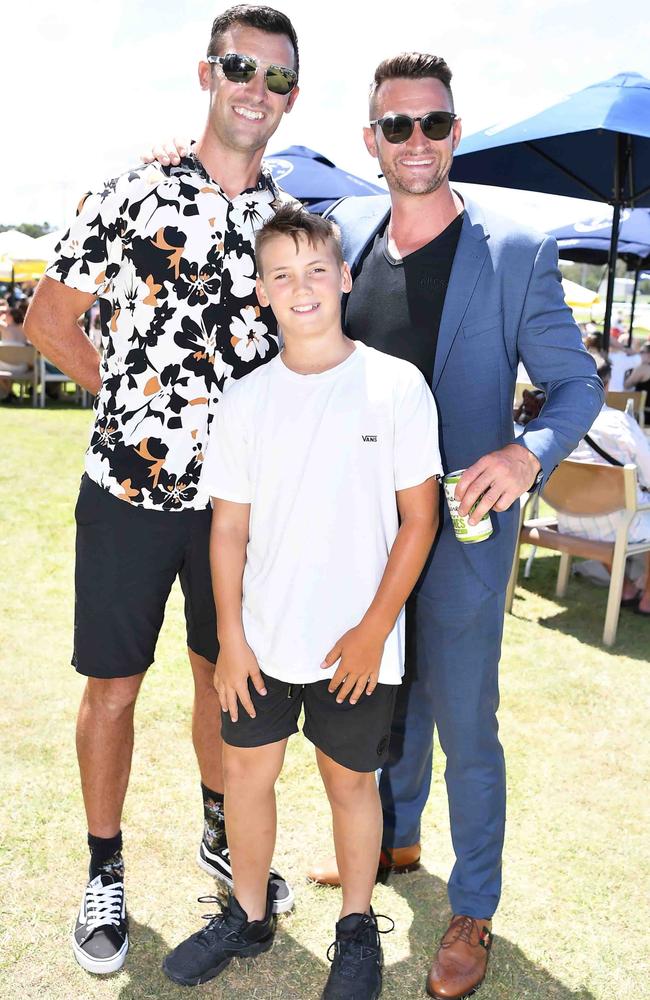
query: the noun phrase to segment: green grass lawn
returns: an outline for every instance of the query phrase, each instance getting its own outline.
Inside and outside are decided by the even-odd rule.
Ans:
[[[134,1000],[186,998],[188,990],[168,983],[159,967],[166,951],[199,925],[210,905],[196,903],[196,897],[213,891],[213,883],[193,862],[201,830],[200,790],[190,739],[191,673],[185,659],[180,594],[175,590],[154,664],[138,705],[136,751],[124,822],[132,948],[124,970],[103,980],[84,973],[72,959],[68,938],[87,870],[85,828],[74,753],[74,723],[82,682],[69,665],[73,598],[73,510],[90,418],[88,410],[14,408],[0,411],[0,512],[2,639],[2,773],[0,935],[0,999],[5,1000]],[[600,644],[606,592],[575,579],[562,602],[552,596],[557,557],[539,557],[507,620],[502,667],[501,732],[508,762],[509,816],[504,861],[504,895],[494,926],[496,942],[481,1000],[635,1000],[649,996],[650,959],[645,934],[650,919],[647,878],[650,867],[648,827],[648,712],[650,624],[624,611],[614,651]],[[256,962],[234,962],[221,978],[195,990],[196,997],[250,1000],[316,1000],[329,967],[325,959],[339,905],[339,892],[307,885],[303,873],[310,860],[331,850],[330,820],[309,744],[299,736],[292,739],[278,793],[280,831],[275,862],[296,887],[296,911],[280,919],[276,947]],[[445,882],[452,863],[441,755],[437,753],[432,794],[425,814],[422,870],[377,887],[374,909],[395,919],[396,931],[385,938],[385,1000],[423,997],[426,971],[447,917]]]

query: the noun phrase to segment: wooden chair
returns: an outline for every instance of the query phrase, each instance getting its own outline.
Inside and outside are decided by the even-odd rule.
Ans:
[[[647,394],[647,390],[634,391],[636,390],[626,390],[622,391],[608,391],[606,394],[606,404],[611,407],[621,411],[625,411],[628,400],[632,398],[634,409],[634,415],[641,428],[645,428],[645,411]]]
[[[554,510],[570,515],[593,516],[622,512],[615,542],[602,542],[563,533],[559,530],[556,518],[527,518],[526,513],[534,494],[521,506],[520,527],[511,575],[506,594],[506,610],[511,612],[518,573],[520,545],[524,543],[559,551],[561,555],[556,587],[556,596],[565,597],[573,556],[595,560],[612,564],[603,636],[604,645],[613,646],[616,637],[626,558],[634,554],[650,551],[650,540],[632,545],[628,539],[630,524],[638,511],[650,511],[650,502],[641,506],[637,505],[636,466],[631,464],[620,467],[564,460],[549,479],[541,496]]]
[[[25,386],[32,385],[32,397],[31,401],[34,408],[37,404],[38,369],[37,358],[37,352],[33,346],[5,341],[0,343],[0,376],[11,379],[12,383],[19,384],[22,397]],[[14,374],[9,366],[17,366],[28,365],[27,370],[22,374]]]
[[[38,378],[39,390],[38,403],[39,407],[44,408],[47,400],[46,389],[46,384],[56,383],[64,385],[70,383],[75,385],[75,401],[81,404],[82,407],[87,407],[89,402],[89,394],[80,386],[58,369],[48,370],[47,362],[44,356],[39,354],[38,359]]]

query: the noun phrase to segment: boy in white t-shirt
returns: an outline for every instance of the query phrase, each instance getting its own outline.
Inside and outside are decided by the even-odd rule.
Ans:
[[[429,388],[415,366],[349,340],[340,327],[340,297],[352,287],[336,226],[293,205],[284,207],[257,233],[257,294],[262,305],[272,307],[284,337],[283,353],[228,389],[220,403],[211,430],[203,474],[213,501],[211,561],[220,646],[214,681],[222,706],[226,818],[234,887],[225,910],[168,955],[163,968],[173,980],[192,986],[216,976],[235,955],[253,956],[270,948],[276,927],[267,886],[276,830],[274,784],[281,770],[288,736],[297,731],[301,707],[305,712],[304,734],[316,747],[317,761],[332,808],[335,845],[343,892],[332,966],[323,997],[330,1000],[377,998],[381,991],[381,952],[377,922],[370,905],[381,847],[382,813],[374,772],[386,759],[395,696],[404,665],[404,603],[421,573],[437,528],[440,461],[435,403]]]

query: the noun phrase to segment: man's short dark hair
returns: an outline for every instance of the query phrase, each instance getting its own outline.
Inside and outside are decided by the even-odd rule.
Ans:
[[[444,86],[449,96],[452,111],[455,109],[451,87],[452,72],[448,65],[443,58],[431,54],[412,52],[404,52],[384,60],[379,64],[375,72],[369,95],[370,107],[370,116],[373,120],[376,114],[375,104],[377,92],[382,83],[387,80],[400,78],[413,79],[434,78],[439,80]]]
[[[299,204],[290,203],[281,206],[275,215],[266,221],[256,235],[255,250],[258,272],[262,277],[261,256],[264,246],[272,239],[278,236],[291,236],[298,252],[300,236],[304,237],[314,249],[320,243],[330,243],[339,266],[344,262],[340,232],[336,224],[309,211]]]
[[[239,25],[253,28],[273,34],[284,35],[288,37],[294,49],[294,70],[299,73],[299,57],[297,36],[294,28],[288,16],[277,10],[268,6],[258,5],[241,4],[228,9],[216,17],[212,26],[210,40],[207,51],[207,55],[219,55],[219,47],[222,35],[234,26]]]

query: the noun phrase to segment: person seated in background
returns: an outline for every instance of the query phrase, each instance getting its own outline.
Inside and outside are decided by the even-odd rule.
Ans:
[[[650,443],[633,417],[604,404],[590,429],[588,437],[608,456],[624,464],[633,463],[637,466],[638,505],[650,504]],[[569,515],[558,512],[559,531],[600,541],[614,541],[622,512],[591,517]],[[646,558],[646,573],[644,586],[640,589],[626,574],[623,588],[621,605],[632,608],[636,613],[650,616],[650,553]],[[616,464],[597,452],[585,437],[568,457],[572,461],[600,464]],[[650,538],[650,511],[637,513],[630,526],[629,533],[629,542],[641,542]],[[598,372],[607,393],[611,372],[611,364],[602,360],[598,367]],[[647,349],[650,354],[650,342]]]
[[[14,345],[23,346],[28,343],[23,331],[23,324],[27,308],[26,300],[21,300],[16,306],[10,307],[5,299],[0,304],[0,342]],[[3,372],[10,372],[9,376],[0,376],[0,403],[5,404],[15,401],[17,397],[12,393],[13,376],[22,376],[29,372],[31,366],[27,363],[15,363],[1,359],[0,366]]]
[[[646,401],[645,414],[646,424],[650,423],[650,339],[642,344],[639,350],[640,356],[640,362],[627,376],[624,381],[624,389],[631,389],[637,391],[646,390],[648,394]]]
[[[606,357],[603,350],[602,341],[602,334],[597,331],[594,324],[587,324],[586,334],[583,338],[583,343],[586,349],[594,358],[597,364]],[[587,329],[592,326],[594,329]]]

